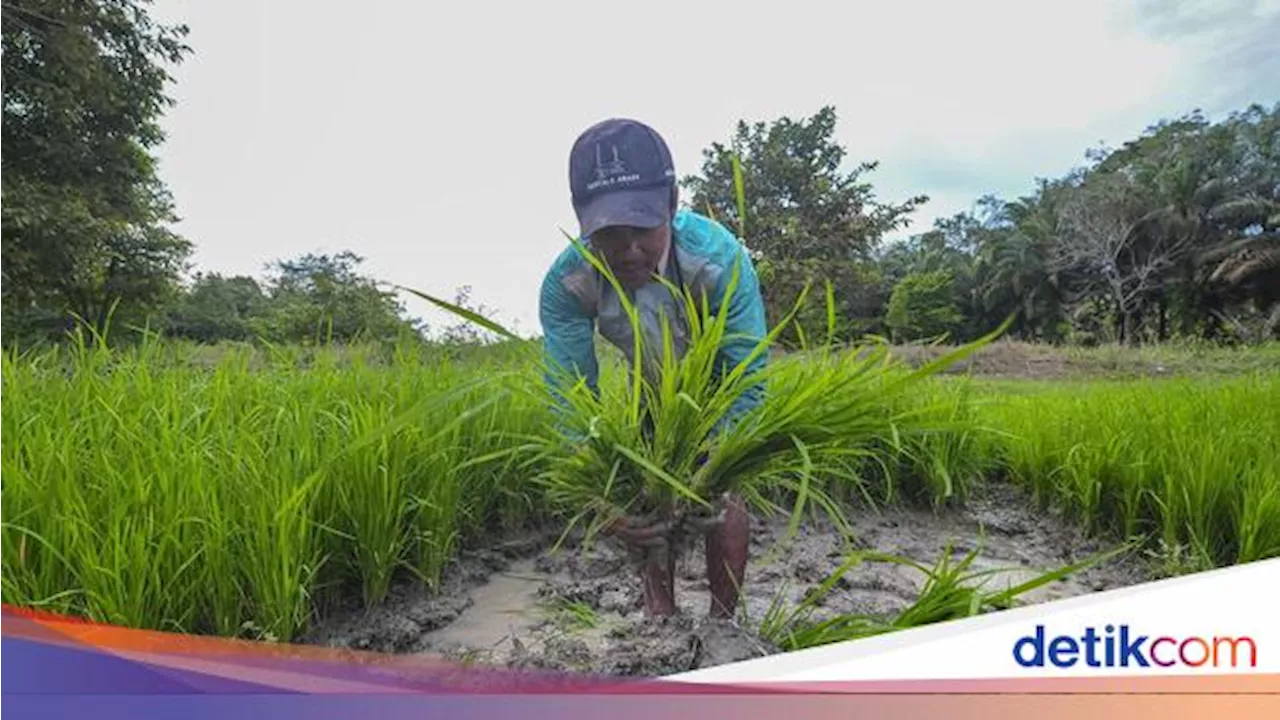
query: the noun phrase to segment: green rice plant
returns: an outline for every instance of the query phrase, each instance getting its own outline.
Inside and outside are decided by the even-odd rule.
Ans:
[[[586,523],[593,532],[621,512],[695,513],[727,489],[742,493],[761,511],[789,513],[793,529],[807,513],[839,517],[845,499],[872,506],[900,499],[962,502],[976,476],[1000,471],[1099,534],[1143,538],[1172,572],[1280,556],[1279,382],[1274,372],[1234,379],[1020,384],[1015,390],[908,370],[888,360],[876,341],[851,350],[821,345],[772,361],[760,375],[709,372],[724,323],[702,303],[693,303],[694,345],[684,358],[675,358],[664,341],[648,349],[660,374],[606,364],[599,399],[579,386],[564,394],[568,408],[555,415],[533,344],[517,340],[458,352],[429,346],[203,348],[151,339],[134,348],[111,348],[103,338],[83,334],[71,345],[3,354],[3,503],[0,520],[0,593],[6,601],[133,626],[289,640],[330,604],[358,596],[368,605],[382,599],[397,578],[417,578],[431,588],[460,545],[532,522]],[[764,393],[760,408],[731,425],[722,423],[727,408],[748,391]],[[636,417],[652,422],[653,433],[639,432]]]
[[[483,531],[487,504],[492,501],[481,488],[488,486],[495,492],[504,492],[502,484],[484,481],[502,478],[507,462],[519,452],[520,446],[501,446],[507,439],[503,433],[502,406],[510,401],[511,393],[486,388],[487,398],[471,397],[440,430],[444,442],[433,440],[441,448],[425,458],[426,464],[418,476],[421,480],[410,495],[416,530],[415,572],[434,587],[464,534],[472,538]]]
[[[784,488],[796,499],[792,512],[797,520],[809,502],[818,504],[839,521],[840,514],[819,478],[842,478],[859,486],[865,467],[883,462],[877,453],[893,437],[916,430],[909,420],[919,409],[896,416],[886,411],[891,399],[981,346],[988,338],[956,350],[913,372],[890,366],[887,346],[879,343],[863,353],[842,353],[830,348],[809,351],[802,361],[776,361],[758,373],[749,372],[754,359],[765,353],[790,320],[786,318],[756,342],[749,356],[730,369],[717,366],[720,348],[728,339],[727,304],[713,311],[708,300],[668,285],[682,309],[681,318],[665,318],[659,344],[646,343],[645,334],[628,294],[604,264],[575,239],[577,250],[613,285],[632,324],[635,346],[627,383],[602,387],[598,395],[559,368],[547,368],[546,374],[560,373],[562,390],[549,390],[548,399],[564,404],[559,424],[540,438],[542,473],[537,477],[549,502],[587,523],[592,532],[623,514],[655,514],[678,518],[689,511],[710,509],[725,492],[739,492],[757,504],[776,510],[768,495],[776,488]],[[749,393],[764,390],[761,405],[734,423],[724,420]],[[685,322],[690,340],[684,354],[677,357],[670,324]],[[725,295],[733,294],[740,268],[734,267]]]
[[[601,624],[601,619],[595,610],[590,604],[579,601],[573,601],[558,597],[543,603],[542,610],[551,622],[560,628],[571,631],[576,630],[588,630],[598,628]]]
[[[985,422],[1003,430],[997,453],[1011,478],[1032,488],[1039,503],[1058,507],[1094,532],[1146,539],[1164,552],[1197,558],[1177,562],[1191,568],[1253,561],[1280,555],[1280,412],[1280,374],[1271,372],[1226,379],[1175,379],[1117,383],[1096,381],[1046,384],[1027,394],[1009,395],[980,409]]]
[[[743,362],[718,383],[705,369],[681,376],[682,365],[671,360],[667,349],[661,376],[683,379],[645,397],[655,429],[652,441],[642,436],[615,440],[601,433],[602,420],[613,419],[596,407],[590,408],[597,440],[585,454],[598,464],[586,472],[571,465],[551,478],[557,492],[574,497],[574,504],[603,508],[605,521],[620,512],[652,511],[680,503],[707,505],[724,492],[738,492],[766,511],[780,509],[772,502],[781,492],[792,499],[792,531],[808,506],[814,504],[842,526],[842,518],[829,490],[858,495],[869,504],[875,504],[868,482],[878,474],[887,478],[888,450],[932,429],[920,420],[930,417],[929,407],[897,409],[895,401],[933,372],[974,348],[963,348],[934,365],[913,373],[891,365],[885,345],[874,345],[864,354],[843,353],[831,348],[818,348],[806,353],[803,360],[777,360],[749,379]],[[756,386],[764,390],[760,406],[730,425],[722,424],[725,412]],[[717,350],[717,334],[692,332],[693,368]],[[602,485],[603,467],[618,468],[651,482],[639,491],[617,481]],[[756,349],[764,353],[770,340],[787,326],[784,319]],[[720,320],[703,315],[702,321],[712,325]]]
[[[787,607],[782,600],[782,591],[776,596],[758,626],[760,636],[785,651],[797,650],[970,617],[984,613],[1013,607],[1020,597],[1034,590],[1106,561],[1133,548],[1123,545],[1001,589],[989,589],[985,586],[994,577],[1018,568],[972,569],[982,549],[976,547],[956,562],[952,546],[948,544],[938,561],[930,567],[905,557],[869,551],[855,552],[795,607]],[[919,595],[912,604],[890,617],[853,613],[817,619],[824,601],[845,576],[867,562],[891,563],[919,571],[926,578]]]
[[[885,502],[896,500],[898,495],[911,502],[939,506],[966,502],[978,481],[998,470],[997,446],[1002,435],[998,429],[983,423],[978,407],[992,400],[982,397],[969,381],[955,379],[939,380],[918,386],[910,393],[895,398],[895,407],[901,407],[902,416],[912,421],[914,432],[894,435],[886,453],[897,460],[890,465],[893,480],[885,483],[886,490],[893,493]]]
[[[634,344],[626,383],[604,384],[597,392],[562,368],[545,367],[542,375],[560,380],[535,392],[560,406],[559,422],[530,439],[539,473],[535,475],[549,505],[571,517],[566,531],[585,522],[588,539],[621,517],[642,515],[671,522],[677,536],[691,515],[716,512],[716,502],[731,492],[768,511],[780,510],[778,495],[791,496],[791,532],[809,509],[823,511],[848,535],[848,526],[829,489],[835,482],[870,499],[865,487],[867,473],[878,467],[889,477],[885,448],[928,428],[918,420],[931,416],[926,407],[893,414],[893,399],[990,341],[998,333],[957,349],[913,371],[891,365],[887,344],[879,343],[860,353],[839,353],[830,344],[834,323],[834,299],[828,286],[828,346],[807,352],[801,361],[775,361],[753,372],[754,361],[767,353],[775,338],[787,327],[790,315],[754,342],[748,355],[732,367],[721,366],[720,350],[727,341],[743,341],[728,334],[729,303],[713,309],[708,299],[663,281],[677,303],[677,317],[659,317],[660,339],[648,338],[628,294],[606,265],[579,241],[571,239],[576,249],[613,287],[631,323]],[[670,574],[670,555],[662,549],[650,553],[643,573],[659,578]],[[415,290],[421,297],[499,333],[507,332],[494,323]],[[729,423],[726,418],[753,393],[762,393],[758,406]],[[672,322],[683,323],[689,341],[683,353],[676,353]],[[731,271],[724,295],[733,296],[743,268],[738,263]],[[674,584],[658,580],[654,586],[670,590]]]
[[[384,416],[386,404],[360,394],[341,401],[341,410],[333,413],[332,422],[347,437],[366,439],[361,443],[344,445],[341,455],[332,461],[328,470],[335,507],[328,510],[326,528],[339,535],[351,554],[343,559],[361,582],[364,601],[372,605],[384,599],[396,571],[408,567],[429,583],[435,580],[456,538],[460,493],[452,459],[458,452],[460,439],[456,430],[498,400],[498,395],[462,412],[455,412],[459,399],[468,400],[474,381],[421,399],[395,419]],[[447,418],[442,422],[431,423],[431,418]]]
[[[191,353],[181,345],[149,341],[138,347],[113,349],[98,341],[33,353],[4,353],[2,589],[3,600],[135,627],[290,639],[297,636],[326,602],[340,598],[354,585],[370,603],[379,600],[402,569],[434,584],[460,539],[481,536],[488,521],[518,526],[538,503],[527,482],[504,471],[516,462],[509,447],[545,417],[541,409],[491,392],[504,377],[493,369],[516,358],[475,356],[467,367],[443,359],[424,364],[417,352],[387,356],[379,348],[223,348],[216,357]],[[527,366],[516,364],[505,371],[524,374]]]

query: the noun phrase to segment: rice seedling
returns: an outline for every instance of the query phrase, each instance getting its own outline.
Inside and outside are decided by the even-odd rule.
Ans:
[[[304,629],[320,605],[346,597],[353,585],[367,603],[380,601],[397,572],[410,572],[432,585],[459,543],[485,533],[485,523],[522,524],[535,506],[527,486],[509,471],[512,439],[543,423],[542,408],[505,398],[491,386],[502,376],[482,368],[410,361],[369,362],[355,349],[272,352],[266,359],[249,349],[229,350],[213,364],[192,364],[156,343],[123,351],[87,343],[20,358],[15,352],[3,355],[4,412],[3,595],[5,602],[41,607],[128,626],[235,635],[246,632],[287,641]]]
[[[759,369],[754,364],[788,326],[790,315],[761,338],[734,338],[728,332],[729,303],[717,306],[663,280],[677,302],[678,318],[662,317],[660,339],[648,338],[627,292],[602,260],[577,240],[570,238],[579,252],[614,289],[630,321],[634,344],[627,382],[607,385],[597,393],[564,368],[545,367],[542,376],[559,380],[533,392],[560,406],[559,422],[530,440],[534,461],[542,470],[535,476],[550,506],[572,516],[568,529],[585,522],[589,538],[624,516],[645,516],[670,522],[672,539],[698,524],[698,517],[716,514],[718,500],[733,492],[766,511],[780,510],[779,495],[790,497],[793,532],[807,508],[815,506],[844,527],[842,512],[828,490],[833,482],[845,482],[870,501],[865,476],[877,467],[886,478],[892,475],[884,454],[932,428],[920,420],[937,416],[933,408],[918,406],[894,413],[894,398],[987,343],[1000,331],[912,371],[891,364],[886,344],[873,344],[863,352],[839,352],[829,343],[805,353],[803,360],[778,361]],[[672,559],[666,547],[658,547],[644,562],[646,578],[670,574]],[[721,362],[721,349],[726,342],[752,342],[748,355],[730,368]],[[510,334],[493,322],[416,291],[443,308],[501,334]],[[675,352],[673,323],[683,323],[689,339],[684,353]],[[759,405],[730,422],[725,420],[751,395],[759,395]],[[743,270],[740,262],[732,270],[724,296],[731,297]],[[829,331],[834,327],[834,304],[828,287]],[[948,478],[941,484],[945,495],[955,489]],[[670,593],[675,584],[658,582]]]
[[[1019,598],[1036,589],[1060,580],[1130,550],[1130,546],[1122,546],[1041,574],[1017,584],[998,589],[985,587],[993,578],[1017,568],[972,569],[982,547],[974,548],[957,561],[952,546],[948,545],[934,565],[930,567],[909,558],[871,551],[855,552],[796,606],[787,608],[780,590],[757,626],[759,635],[783,650],[798,650],[969,617],[1014,606]],[[919,595],[909,606],[889,617],[856,613],[836,615],[819,619],[822,605],[847,574],[867,562],[891,563],[918,571],[926,578]]]
[[[590,604],[579,601],[573,601],[562,598],[555,598],[544,603],[542,610],[548,619],[558,627],[571,632],[577,630],[588,630],[600,627],[602,622],[598,614]]]
[[[830,514],[847,498],[873,505],[904,499],[963,500],[966,479],[996,471],[1030,487],[1043,504],[1058,506],[1099,534],[1144,538],[1170,573],[1280,555],[1276,375],[1222,380],[1024,384],[1016,394],[968,380],[905,382],[910,373],[879,358],[875,344],[859,355],[822,347],[772,363],[758,384],[765,391],[761,410],[710,441],[692,439],[716,422],[709,412],[731,401],[688,367],[671,388],[640,378],[656,430],[649,436],[627,427],[635,379],[622,368],[606,374],[600,399],[569,393],[581,409],[554,416],[530,347],[476,354],[463,366],[432,350],[231,348],[212,361],[179,344],[160,343],[117,351],[93,341],[35,353],[3,355],[3,600],[133,626],[290,640],[325,606],[357,596],[367,605],[382,599],[394,577],[415,576],[431,586],[459,547],[496,530],[552,517],[598,527],[605,517],[666,503],[690,513],[723,488],[735,488],[765,512]],[[812,643],[847,630],[829,626],[809,631]],[[845,621],[861,631],[891,624]],[[745,483],[727,479],[741,468]]]
[[[1267,373],[1220,380],[1184,379],[1121,383],[1105,382],[1050,384],[1028,394],[1009,396],[980,410],[988,423],[1000,427],[1008,436],[997,445],[1001,463],[1015,481],[1029,485],[1043,504],[1057,506],[1094,531],[1125,537],[1138,536],[1185,558],[1178,562],[1192,568],[1246,562],[1280,555],[1280,413],[1280,375]]]
[[[992,402],[991,398],[982,396],[970,382],[952,379],[946,382],[931,382],[916,386],[911,393],[894,398],[894,406],[913,421],[913,432],[896,434],[884,452],[891,475],[884,484],[885,503],[901,499],[918,504],[928,504],[938,507],[946,504],[963,505],[982,478],[998,470],[995,450],[1003,435],[998,429],[985,423],[980,411],[982,405]]]

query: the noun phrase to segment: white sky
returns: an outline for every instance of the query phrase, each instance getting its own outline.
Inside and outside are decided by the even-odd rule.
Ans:
[[[472,3],[159,0],[155,17],[189,25],[193,54],[175,70],[160,171],[176,199],[180,232],[196,244],[196,269],[262,277],[265,264],[309,252],[352,250],[366,258],[365,274],[449,298],[460,285],[524,335],[538,334],[537,294],[545,269],[566,243],[558,228],[576,230],[567,187],[567,151],[580,130],[606,116],[633,116],[652,125],[667,138],[680,175],[697,172],[702,147],[729,137],[735,122],[807,117],[827,103],[837,107],[839,140],[849,152],[848,163],[879,159],[881,167],[869,176],[880,199],[898,201],[922,192],[932,197],[908,231],[926,230],[935,218],[967,209],[984,192],[1011,197],[1030,191],[1034,178],[1061,175],[1101,141],[1116,146],[1158,120],[1201,108],[1213,118],[1251,103],[1280,101],[1280,0],[1257,2],[953,0],[815,3],[792,0],[746,12],[743,3],[652,0],[641,2]],[[410,312],[435,324],[452,321],[415,299],[405,298]]]

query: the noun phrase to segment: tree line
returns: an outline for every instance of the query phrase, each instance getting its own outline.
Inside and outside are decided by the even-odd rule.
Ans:
[[[742,232],[756,262],[771,320],[781,319],[805,287],[814,287],[795,324],[804,333],[825,333],[827,321],[823,289],[830,285],[843,340],[878,334],[900,341],[972,339],[1011,319],[1010,334],[1028,340],[1059,343],[1154,342],[1186,337],[1231,343],[1261,341],[1280,336],[1280,103],[1245,108],[1215,123],[1196,113],[1158,123],[1119,148],[1090,150],[1081,166],[1056,179],[1039,179],[1025,198],[979,197],[972,210],[936,221],[929,230],[889,243],[928,199],[924,194],[895,203],[878,200],[868,176],[879,165],[871,160],[847,169],[846,150],[835,140],[836,110],[826,106],[807,118],[738,123],[732,140],[705,148],[700,171],[681,180],[684,202]],[[187,27],[157,25],[136,0],[25,0],[3,4],[3,336],[5,346],[61,337],[78,323],[118,331],[141,327],[201,342],[263,339],[278,343],[420,336],[423,330],[390,292],[359,271],[360,257],[350,251],[277,261],[266,279],[205,273],[187,277],[192,244],[172,230],[173,207],[152,153],[164,139],[158,121],[170,103],[168,70],[192,52],[183,42]],[[734,180],[736,156],[744,191],[745,216],[740,218]],[[453,339],[475,339],[460,325],[447,331]]]
[[[776,319],[791,310],[802,288],[832,284],[845,338],[873,333],[904,341],[976,338],[1012,318],[1009,333],[1022,339],[1054,343],[1153,342],[1192,338],[1226,342],[1249,342],[1280,338],[1280,105],[1254,105],[1213,123],[1198,112],[1157,124],[1118,148],[1087,151],[1085,163],[1058,178],[1037,180],[1033,193],[1013,199],[979,197],[972,210],[937,220],[932,227],[901,242],[885,242],[928,197],[918,196],[896,204],[878,201],[865,177],[877,164],[863,163],[850,172],[841,170],[845,152],[833,138],[837,113],[827,106],[808,119],[739,125],[731,142],[704,150],[702,173],[683,180],[693,205],[736,227],[741,221],[733,179],[733,156],[739,157],[746,215],[742,233],[755,256],[770,313]],[[825,330],[825,299],[820,291],[798,312],[802,329]]]

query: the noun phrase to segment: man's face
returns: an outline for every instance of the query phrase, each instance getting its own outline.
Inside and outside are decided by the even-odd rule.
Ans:
[[[596,232],[591,238],[591,242],[607,265],[625,288],[632,290],[647,284],[659,269],[658,265],[670,239],[670,227],[668,223],[653,229],[623,226],[606,227]]]

